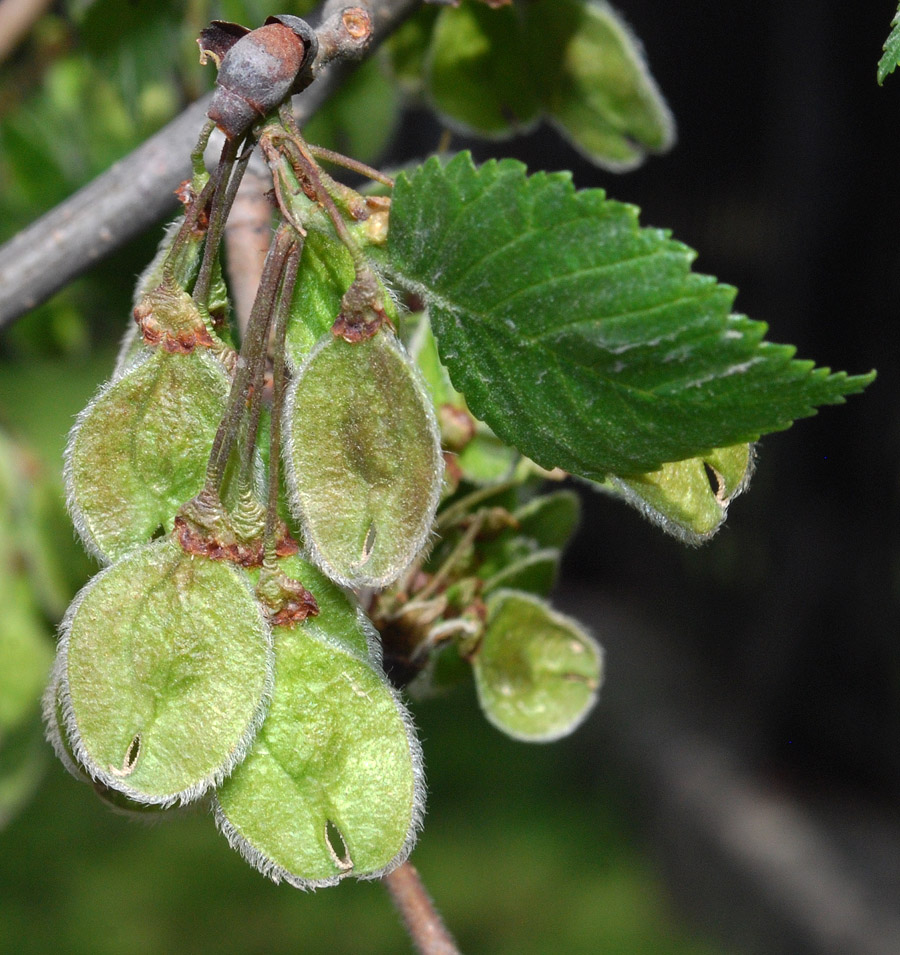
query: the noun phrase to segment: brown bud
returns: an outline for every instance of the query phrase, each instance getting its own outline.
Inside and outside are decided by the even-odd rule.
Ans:
[[[305,22],[296,17],[284,15],[269,18],[264,26],[242,35],[237,32],[243,28],[216,22],[217,30],[204,31],[199,41],[204,56],[208,54],[218,61],[222,52],[217,83],[208,114],[230,139],[244,135],[253,123],[275,109],[290,95],[304,84],[302,79],[316,54],[317,45],[315,34]]]

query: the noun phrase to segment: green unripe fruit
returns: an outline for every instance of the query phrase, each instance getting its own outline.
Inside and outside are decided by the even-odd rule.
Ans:
[[[292,557],[278,563],[283,571],[304,580],[316,597],[321,612],[293,628],[275,627],[275,689],[270,709],[247,758],[217,793],[217,822],[233,847],[266,876],[306,889],[329,885],[348,875],[373,879],[401,862],[410,852],[422,817],[424,790],[420,750],[409,716],[377,664],[371,625],[345,594],[302,560]]]
[[[748,487],[754,468],[754,455],[748,443],[715,450],[699,457],[664,464],[658,471],[627,478],[611,476],[601,486],[624,499],[667,532],[689,544],[699,545],[712,538],[725,521],[730,503]],[[714,478],[717,487],[712,487],[710,477]]]
[[[171,538],[137,548],[93,578],[77,597],[63,623],[58,665],[59,689],[66,734],[77,762],[95,780],[137,802],[164,805],[190,802],[220,783],[243,758],[264,716],[271,690],[273,661],[270,633],[245,573],[231,564],[185,554]]]
[[[568,734],[580,724],[594,705],[602,678],[602,650],[593,638],[573,620],[554,611],[540,599],[511,590],[499,591],[488,600],[488,619],[481,643],[472,660],[479,701],[487,718],[503,732],[521,741],[550,742]]]
[[[419,373],[393,333],[384,328],[368,340],[352,344],[328,334],[317,344],[297,373],[289,393],[285,424],[288,482],[292,506],[301,524],[312,559],[334,580],[351,587],[384,587],[396,579],[426,543],[440,494],[443,463],[434,412]]]
[[[172,354],[159,349],[138,360],[123,377],[111,380],[79,416],[70,436],[66,454],[65,482],[69,507],[75,525],[86,547],[103,562],[112,561],[135,545],[150,540],[160,526],[170,531],[178,508],[200,491],[204,482],[208,456],[218,424],[226,409],[230,381],[220,363],[203,348],[186,354]]]

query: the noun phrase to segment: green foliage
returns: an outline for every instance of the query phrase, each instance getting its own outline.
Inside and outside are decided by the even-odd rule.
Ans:
[[[376,56],[359,66],[335,95],[305,126],[304,133],[309,141],[354,157],[365,162],[376,162],[391,142],[400,118],[401,102],[399,90],[388,75],[380,57]],[[358,121],[361,116],[367,117],[363,124]]]
[[[34,604],[34,596],[24,575],[11,573],[6,568],[0,580],[0,599],[5,610],[0,628],[0,747],[5,732],[19,726],[31,712],[45,682],[52,655],[45,628]]]
[[[446,369],[440,361],[437,346],[426,314],[422,314],[415,323],[415,328],[410,341],[410,352],[424,376],[435,406],[443,447],[455,453],[454,464],[462,479],[470,483],[483,485],[509,478],[519,458],[515,450],[502,443],[484,423],[475,419],[468,410],[464,396],[453,387]]]
[[[534,68],[529,46],[534,37],[526,37],[521,27],[519,9],[509,5],[496,10],[470,1],[444,10],[434,26],[427,56],[428,92],[435,108],[464,130],[488,136],[527,130],[540,116],[540,74]]]
[[[879,85],[883,84],[886,77],[892,73],[900,62],[900,7],[891,22],[892,29],[883,47],[884,52],[878,64],[877,77]]]
[[[421,92],[448,124],[465,132],[495,138],[524,132],[546,117],[591,161],[616,171],[631,168],[642,162],[648,152],[665,151],[674,141],[674,122],[646,66],[640,45],[610,5],[592,0],[521,0],[492,9],[477,0],[464,0],[437,13],[425,7],[394,39],[391,46],[397,79],[408,91]]]
[[[580,516],[580,505],[578,495],[571,491],[557,491],[535,497],[513,512],[517,534],[527,537],[540,547],[561,549],[565,547],[578,525]]]
[[[603,677],[603,653],[593,637],[547,602],[579,514],[578,497],[569,489],[542,493],[546,478],[586,477],[691,543],[709,539],[750,477],[753,440],[864,388],[873,376],[833,375],[764,340],[765,325],[731,313],[735,291],[691,270],[694,253],[662,230],[639,227],[637,210],[593,190],[577,192],[566,174],[532,174],[511,160],[475,166],[467,154],[409,169],[368,197],[330,179],[286,113],[275,111],[231,144],[213,178],[197,170],[186,209],[141,277],[114,375],[78,418],[65,455],[70,512],[86,547],[107,564],[70,605],[43,709],[48,735],[64,765],[118,811],[144,815],[212,793],[218,825],[232,846],[265,875],[305,889],[384,874],[407,858],[421,823],[425,786],[418,740],[396,685],[427,692],[471,677],[481,709],[493,725],[518,741],[552,741],[572,731],[592,711]],[[393,79],[373,59],[310,125],[310,136],[369,159],[385,147],[398,116],[400,89],[423,95],[453,127],[497,138],[547,120],[591,160],[612,169],[629,168],[673,143],[673,122],[631,33],[606,3],[595,0],[515,0],[508,5],[466,1],[423,10],[399,31],[390,51]],[[48,90],[0,127],[0,139],[14,145],[10,170],[33,200],[45,178],[61,192],[173,111],[181,93],[208,80],[182,63],[186,28],[175,23],[171,3],[113,18],[111,0],[81,4],[77,18],[89,36],[85,61],[65,57],[48,69]],[[0,525],[0,603],[14,608],[0,624],[0,819],[31,785],[35,700],[49,661],[40,609],[58,614],[69,593],[54,553],[39,546],[41,509],[0,440],[0,518],[10,514],[10,535]],[[271,172],[277,228],[252,313],[233,322],[218,246],[242,165],[229,158],[258,143]],[[98,114],[71,158],[56,130],[77,120],[86,100]],[[223,14],[257,23],[263,13],[235,0]]]
[[[55,609],[64,583],[59,580],[60,569],[53,564],[48,545],[39,523],[40,513],[36,505],[41,504],[46,481],[39,463],[32,455],[0,430],[0,605],[3,609],[0,619],[0,751],[2,751],[6,734],[19,728],[33,715],[36,700],[45,681],[52,656],[41,607]]]
[[[47,753],[39,721],[32,711],[30,718],[14,731],[0,733],[0,832],[11,821],[33,796],[44,775],[47,765]],[[33,710],[33,699],[29,699],[29,709]],[[0,694],[5,689],[0,685]]]
[[[80,562],[68,565],[70,533],[67,527],[61,540],[59,533],[64,513],[60,488],[48,478],[42,464],[35,454],[0,429],[0,620],[0,830],[15,815],[32,794],[43,774],[46,754],[40,736],[37,703],[46,680],[53,656],[48,619],[61,614],[70,596]]]
[[[694,253],[661,230],[639,227],[635,208],[609,200],[601,190],[575,191],[568,175],[539,173],[528,177],[522,164],[506,159],[476,168],[467,154],[460,154],[444,166],[435,157],[411,174],[401,174],[395,187],[389,241],[390,269],[397,280],[427,300],[439,349],[456,387],[464,393],[470,408],[502,438],[539,463],[599,480],[608,474],[632,475],[788,427],[795,418],[812,414],[816,405],[841,402],[845,394],[861,391],[874,376],[848,377],[793,359],[794,349],[761,341],[767,326],[730,312],[735,290],[689,270]]]
[[[516,589],[547,597],[555,585],[562,551],[578,525],[580,509],[578,496],[569,491],[558,491],[537,496],[510,512],[508,526],[480,547],[482,561],[476,573],[483,581],[483,593],[487,595],[501,588]]]
[[[546,29],[541,35],[545,48],[544,59],[547,64],[558,64],[546,81],[546,110],[551,121],[574,146],[596,164],[618,171],[634,168],[646,158],[646,154],[664,152],[672,146],[675,136],[674,121],[645,63],[640,44],[616,12],[606,2],[584,2],[580,0],[542,0],[532,7]]]

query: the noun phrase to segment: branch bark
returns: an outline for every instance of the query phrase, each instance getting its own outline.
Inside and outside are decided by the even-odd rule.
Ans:
[[[174,189],[190,175],[189,156],[205,118],[209,97],[198,100],[136,150],[0,247],[0,328],[38,305],[117,248],[173,211],[176,205]],[[374,26],[370,51],[419,6],[423,0],[327,0],[310,19],[315,24],[348,5],[364,6],[369,12]],[[339,61],[328,66],[310,87],[294,100],[297,123],[304,124],[339,85],[352,65]]]
[[[0,5],[0,62],[4,61],[29,32],[36,21],[50,5],[51,0],[1,0]]]
[[[271,178],[266,175],[266,170],[248,169],[240,185],[226,223],[224,239],[227,255],[228,285],[239,329],[243,338],[261,277],[268,248],[272,239],[273,207],[266,194],[271,187]]]

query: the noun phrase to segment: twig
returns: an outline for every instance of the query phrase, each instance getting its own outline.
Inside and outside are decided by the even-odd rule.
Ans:
[[[50,5],[51,0],[1,0],[0,5],[0,63],[4,60],[27,34],[37,20]]]
[[[261,276],[267,250],[272,237],[273,208],[266,194],[271,188],[271,179],[251,168],[245,176],[238,191],[225,227],[225,244],[227,252],[228,284],[239,327],[243,336]]]
[[[308,147],[311,154],[316,160],[325,161],[357,173],[362,176],[392,188],[395,183],[394,179],[377,169],[332,150],[309,143]]]
[[[411,939],[421,955],[460,955],[459,950],[443,923],[414,866],[408,860],[382,878],[404,922]]]
[[[51,295],[113,251],[175,209],[174,189],[191,174],[189,157],[208,109],[208,97],[197,101],[136,150],[0,247],[0,328],[48,299]],[[373,26],[373,38],[367,54],[421,4],[422,0],[355,0],[355,4],[369,10]],[[302,126],[338,86],[352,66],[338,61],[327,68],[294,102],[296,119]],[[320,9],[320,21],[349,4],[348,0],[328,0]]]

